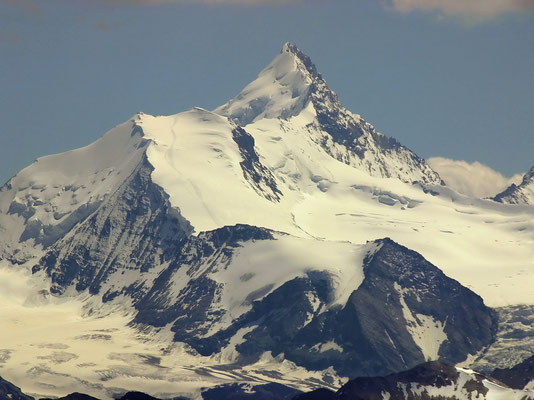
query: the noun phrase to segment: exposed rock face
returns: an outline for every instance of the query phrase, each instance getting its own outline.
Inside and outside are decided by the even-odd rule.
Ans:
[[[22,392],[20,388],[5,380],[0,377],[0,399],[5,400],[34,400],[33,397],[27,395]]]
[[[321,388],[313,391],[295,396],[293,400],[335,400],[336,398],[336,394],[335,392],[328,389]]]
[[[502,192],[496,195],[493,199],[498,202],[512,204],[534,205],[534,167],[532,167],[524,176],[522,181],[519,185],[513,184],[506,189]]]
[[[121,396],[119,400],[158,400],[157,398],[141,392],[131,391],[133,392],[128,392]],[[180,398],[175,398],[177,399],[172,399],[175,400],[180,400]]]
[[[232,132],[232,136],[239,148],[243,160],[240,164],[243,171],[244,176],[252,185],[260,195],[272,201],[279,201],[282,194],[276,185],[276,181],[270,170],[261,164],[259,157],[255,149],[255,145],[254,138],[242,128],[238,126]]]
[[[230,264],[234,251],[240,247],[240,243],[258,240],[272,240],[272,233],[264,229],[243,225],[239,225],[232,227],[225,227],[214,231],[202,233],[197,237],[191,236],[183,245],[167,268],[160,274],[147,294],[140,299],[136,306],[138,313],[134,322],[160,327],[172,323],[172,329],[175,333],[175,340],[192,344],[209,331],[213,324],[217,323],[223,315],[221,311],[214,306],[221,285],[209,277],[210,273],[217,269],[225,268]],[[176,293],[173,288],[173,276],[181,271],[187,269],[183,282],[182,288]],[[204,353],[199,346],[199,352]]]
[[[150,173],[152,169],[146,159],[121,186],[90,216],[49,249],[46,254],[33,269],[35,273],[43,268],[51,278],[53,283],[51,291],[55,293],[62,293],[67,287],[74,286],[78,292],[88,289],[91,294],[99,293],[105,286],[104,300],[110,300],[119,294],[127,293],[133,297],[139,297],[143,292],[144,281],[150,278],[141,275],[159,265],[179,250],[192,229],[176,210],[170,206],[165,192],[151,181]],[[119,273],[123,276],[119,281],[109,281],[110,277]]]
[[[343,376],[375,375],[399,371],[430,359],[438,359],[453,363],[461,361],[493,341],[496,330],[496,319],[493,311],[484,305],[481,298],[444,274],[420,255],[386,238],[375,243],[377,251],[364,260],[363,271],[365,276],[361,284],[354,287],[346,304],[331,306],[335,288],[328,271],[312,270],[287,281],[275,289],[269,286],[249,295],[249,311],[232,320],[219,302],[225,284],[212,277],[218,271],[232,269],[235,253],[243,244],[261,241],[283,240],[282,236],[266,229],[243,225],[226,227],[194,236],[188,234],[188,224],[168,208],[165,197],[149,179],[148,170],[142,168],[96,212],[70,235],[51,248],[35,269],[44,269],[51,276],[58,294],[71,287],[102,294],[105,301],[120,295],[131,299],[137,313],[134,322],[159,327],[170,324],[176,341],[185,342],[203,356],[220,352],[236,341],[234,362],[247,364],[256,360],[265,352],[279,355],[309,369],[322,370],[332,367]]]
[[[340,321],[357,320],[362,332],[367,339],[370,353],[374,353],[368,366],[371,375],[383,373],[381,367],[388,359],[389,371],[398,371],[412,366],[426,360],[438,359],[451,363],[462,361],[467,353],[474,354],[475,349],[481,349],[493,341],[497,328],[497,319],[495,313],[484,305],[480,297],[448,277],[417,253],[397,244],[391,240],[385,239],[381,248],[365,265],[366,278],[361,286],[352,295]]]
[[[494,313],[484,305],[480,297],[449,278],[419,255],[385,238],[381,243],[381,248],[364,262],[365,280],[353,293],[345,306],[324,313],[316,312],[312,321],[304,325],[306,314],[314,311],[303,298],[305,293],[313,293],[321,302],[328,303],[328,280],[318,274],[291,281],[254,306],[253,311],[244,317],[239,326],[255,325],[259,319],[263,318],[261,326],[246,335],[246,342],[236,347],[243,354],[252,354],[266,350],[285,354],[286,358],[312,369],[324,369],[331,365],[344,376],[374,375],[403,370],[429,359],[440,359],[452,363],[463,360],[466,354],[478,351],[493,340],[497,325]],[[432,343],[426,347],[422,342],[426,336]]]
[[[510,387],[516,389],[523,389],[529,382],[534,381],[534,356],[533,356],[511,368],[503,369],[498,368],[494,370],[491,374],[491,376],[502,382],[506,384]]]
[[[412,392],[412,386],[414,389],[418,386],[428,386],[438,388],[455,385],[458,381],[460,374],[454,367],[437,362],[431,362],[418,366],[408,371],[383,377],[357,378],[344,385],[337,393],[337,398],[342,399],[367,399],[371,400],[382,398],[382,393],[389,393],[391,400],[416,398],[416,394]],[[482,385],[478,378],[476,378],[478,392],[487,393],[487,389]],[[428,394],[420,396],[422,399],[431,398]]]
[[[295,398],[293,397],[301,392],[299,391],[277,383],[269,383],[267,384],[257,385],[237,384],[225,385],[204,391],[202,394],[202,399],[207,400],[218,400],[222,399],[231,400],[289,400]]]

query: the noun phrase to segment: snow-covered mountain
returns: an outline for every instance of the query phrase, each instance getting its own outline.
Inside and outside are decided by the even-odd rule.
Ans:
[[[35,277],[44,279],[50,289],[21,304],[54,304],[65,300],[79,305],[75,318],[121,312],[129,327],[120,319],[88,336],[69,326],[59,343],[42,343],[40,338],[5,336],[9,377],[32,384],[32,393],[58,394],[58,376],[85,384],[92,393],[112,397],[112,389],[165,379],[166,394],[178,394],[173,376],[190,382],[187,394],[225,380],[248,382],[269,379],[305,390],[317,386],[337,387],[348,377],[399,371],[436,358],[451,363],[479,358],[498,336],[498,314],[490,308],[534,303],[534,209],[461,196],[443,185],[440,178],[423,160],[394,140],[380,134],[367,122],[343,108],[308,57],[288,43],[271,64],[234,99],[212,112],[199,108],[170,116],[155,116],[139,113],[85,148],[41,158],[15,176],[0,189],[0,256],[8,263],[33,272]],[[119,352],[101,344],[106,361],[104,370],[80,346],[81,339],[93,346],[102,337],[122,344]],[[28,346],[38,352],[39,368],[26,371]],[[132,326],[149,336],[126,340],[116,332],[131,332]],[[70,376],[75,365],[85,374],[81,378]],[[104,375],[106,384],[91,385]],[[127,355],[130,348],[143,349]]]
[[[280,53],[259,75],[257,79],[244,88],[238,96],[215,110],[216,113],[227,116],[242,126],[252,125],[261,120],[266,121],[275,119],[283,131],[286,125],[294,125],[296,116],[309,138],[337,160],[365,171],[373,176],[397,178],[405,182],[442,183],[439,175],[428,166],[425,161],[393,139],[377,132],[374,127],[358,115],[352,113],[342,106],[336,94],[329,87],[308,56],[291,43],[286,43]]]
[[[524,176],[521,183],[519,185],[513,184],[505,190],[494,197],[494,200],[502,203],[511,204],[534,205],[534,167],[532,167]]]

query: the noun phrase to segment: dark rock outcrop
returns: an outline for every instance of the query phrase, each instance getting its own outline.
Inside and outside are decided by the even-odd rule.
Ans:
[[[7,381],[0,377],[0,400],[34,400],[34,398],[23,393],[20,388]]]
[[[135,391],[131,391],[126,393],[117,400],[160,400],[156,398],[145,393]]]
[[[506,368],[502,369],[498,368],[493,371],[490,375],[496,379],[504,383],[510,387],[516,389],[522,389],[530,382],[534,380],[534,355],[511,368]]]
[[[362,377],[351,380],[340,388],[333,396],[329,395],[324,399],[333,400],[456,400],[462,399],[469,400],[491,398],[491,386],[486,386],[485,382],[492,379],[477,373],[469,373],[457,370],[455,367],[435,361],[424,363],[404,372],[377,377]],[[534,399],[532,392],[525,392],[520,394],[514,393],[509,388],[511,397],[526,400]],[[318,399],[313,391],[299,396],[294,400],[313,400]],[[506,390],[502,384],[494,381],[497,385],[501,386],[498,390],[497,396],[504,396],[503,390]]]
[[[245,384],[232,384],[219,386],[202,392],[202,398],[205,400],[267,400],[290,400],[297,394],[302,392],[295,389],[276,383],[267,383],[269,384],[255,385],[253,386]]]
[[[43,398],[39,400],[100,400],[96,398],[89,395],[77,392],[75,392],[59,398],[54,399],[50,398]]]
[[[294,397],[292,400],[335,400],[336,398],[336,392],[324,388],[320,388],[313,391],[306,393],[300,394]]]

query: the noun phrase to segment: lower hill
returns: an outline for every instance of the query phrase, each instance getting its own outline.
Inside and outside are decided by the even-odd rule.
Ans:
[[[514,389],[495,379],[468,369],[458,368],[436,361],[431,361],[419,365],[409,370],[384,376],[368,377],[359,377],[348,382],[336,392],[323,388],[305,393],[290,387],[276,383],[247,384],[239,383],[226,384],[203,390],[195,400],[337,400],[499,400],[534,400],[534,390]],[[36,400],[25,394],[18,387],[0,378],[0,400]],[[522,372],[528,370],[533,360],[529,359],[509,370],[496,370],[495,375],[499,375],[516,386],[521,378],[525,376]],[[124,394],[115,396],[116,400],[160,400],[142,392],[128,392]],[[80,393],[73,393],[55,400],[99,400],[99,399]],[[171,400],[189,400],[183,396]]]

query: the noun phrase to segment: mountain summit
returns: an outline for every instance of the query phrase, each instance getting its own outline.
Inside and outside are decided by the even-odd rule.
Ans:
[[[312,101],[321,97],[330,101],[332,106],[341,106],[336,94],[330,90],[309,57],[291,43],[286,43],[279,54],[258,76],[253,82],[246,86],[238,96],[227,103],[217,108],[215,112],[229,117],[244,126],[263,118],[281,118],[286,119],[299,115],[308,105]]]
[[[416,181],[434,184],[442,184],[441,178],[419,157],[394,139],[378,133],[373,126],[362,118],[343,107],[335,92],[331,90],[309,57],[291,43],[285,43],[281,52],[258,76],[253,82],[246,86],[238,96],[213,111],[228,117],[244,127],[264,119],[280,119],[285,123],[295,124],[296,120],[308,131],[311,139],[318,144],[330,155],[340,161],[365,171],[374,176],[397,178],[405,182],[412,183]]]

